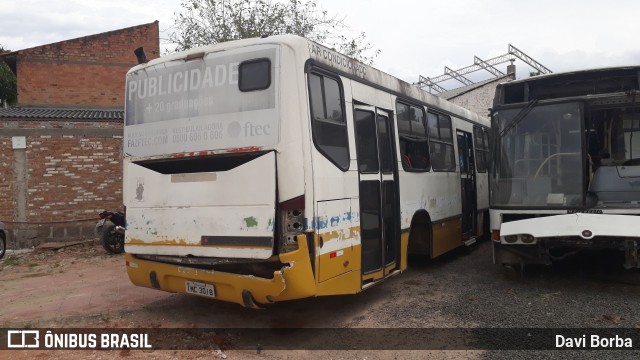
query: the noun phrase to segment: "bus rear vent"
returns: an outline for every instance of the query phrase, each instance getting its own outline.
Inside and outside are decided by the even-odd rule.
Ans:
[[[251,153],[215,155],[194,157],[165,159],[141,161],[134,162],[135,164],[162,174],[176,174],[227,171],[242,165],[259,157],[267,152],[261,152],[259,153]]]

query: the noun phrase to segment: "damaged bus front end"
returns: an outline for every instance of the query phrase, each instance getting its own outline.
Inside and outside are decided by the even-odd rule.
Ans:
[[[614,249],[625,253],[625,268],[639,268],[638,249],[640,245],[640,198],[640,105],[636,100],[640,92],[638,67],[626,67],[583,71],[542,76],[502,84],[497,88],[492,115],[493,155],[490,177],[491,197],[491,223],[495,263],[506,264],[550,263],[555,260],[560,260],[584,250]]]

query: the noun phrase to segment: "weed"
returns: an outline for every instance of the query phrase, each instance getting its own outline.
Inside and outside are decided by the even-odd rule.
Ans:
[[[19,265],[23,262],[22,261],[20,258],[13,256],[9,257],[3,262],[4,267],[5,266],[12,266]]]
[[[100,316],[100,321],[104,323],[109,323],[110,321],[110,316],[109,318],[108,313],[102,313],[98,316]]]

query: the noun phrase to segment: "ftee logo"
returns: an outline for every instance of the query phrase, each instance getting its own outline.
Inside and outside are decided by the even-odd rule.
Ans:
[[[15,349],[35,348],[39,348],[39,343],[40,335],[39,330],[7,330],[7,347]]]

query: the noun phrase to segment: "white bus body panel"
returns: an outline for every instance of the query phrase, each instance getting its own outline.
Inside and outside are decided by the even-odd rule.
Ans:
[[[432,221],[437,221],[455,216],[461,213],[461,201],[459,173],[455,172],[434,172],[429,174],[428,180],[425,180],[424,173],[414,173],[399,171],[400,184],[401,218],[401,227],[404,229],[409,228],[415,212],[424,209],[429,213]],[[402,165],[398,163],[398,168],[402,170]]]
[[[500,233],[501,243],[508,244],[504,239],[505,236],[511,235],[528,234],[538,238],[579,236],[588,239],[598,236],[625,237],[640,237],[640,228],[638,225],[638,216],[626,215],[599,214],[575,213],[573,214],[567,214],[527,219],[502,223],[500,229]],[[581,234],[586,230],[590,232],[590,236],[586,237]]]
[[[130,162],[125,162],[126,194],[127,214],[126,249],[128,253],[144,254],[267,259],[272,255],[275,217],[276,174],[275,153],[270,152],[235,168],[224,172],[183,174],[162,174]],[[202,237],[228,237],[238,242],[234,245],[219,247],[202,244]],[[241,241],[248,238],[270,238],[270,247],[245,245]]]

